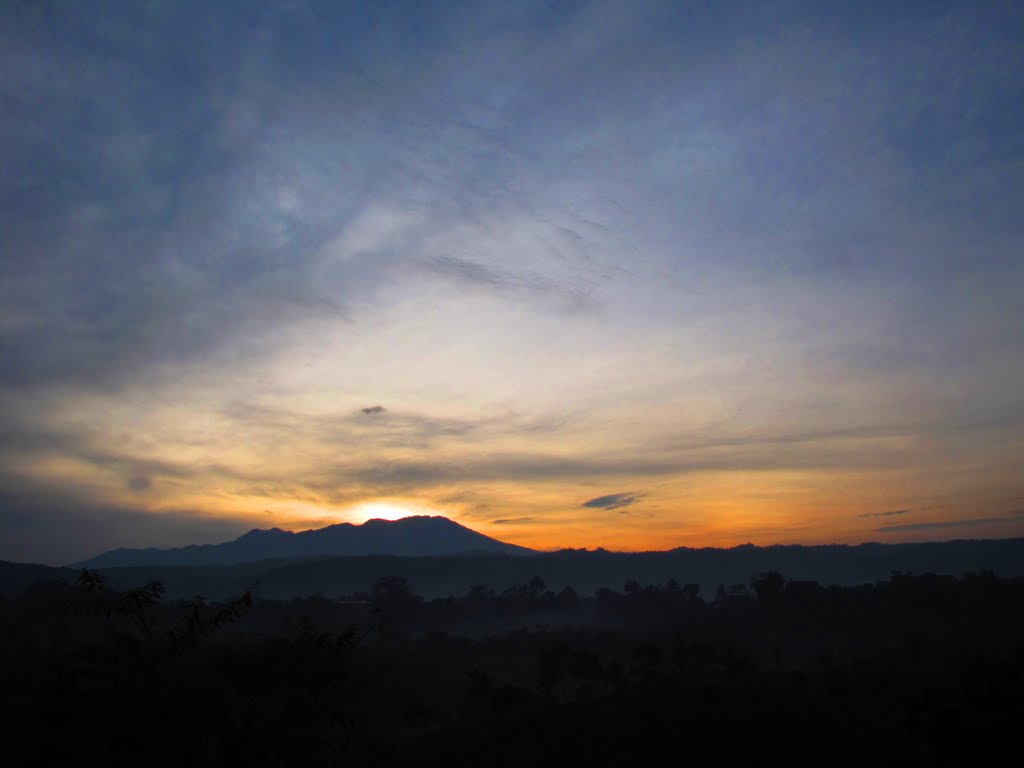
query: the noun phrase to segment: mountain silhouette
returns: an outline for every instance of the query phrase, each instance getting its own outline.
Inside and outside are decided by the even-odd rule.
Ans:
[[[78,563],[74,567],[96,568],[167,565],[183,566],[206,565],[226,565],[272,559],[286,559],[331,556],[397,555],[402,556],[431,556],[479,553],[518,555],[534,554],[533,550],[492,539],[442,516],[412,516],[393,521],[372,519],[360,525],[342,523],[319,529],[295,532],[274,528],[268,530],[254,529],[230,542],[208,545],[194,545],[178,548],[115,549]]]

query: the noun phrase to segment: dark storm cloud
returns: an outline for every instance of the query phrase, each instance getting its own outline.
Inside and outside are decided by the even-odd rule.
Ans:
[[[591,499],[581,504],[582,507],[613,510],[622,508],[633,504],[643,497],[643,494],[639,494],[623,492],[623,493],[610,494]]]

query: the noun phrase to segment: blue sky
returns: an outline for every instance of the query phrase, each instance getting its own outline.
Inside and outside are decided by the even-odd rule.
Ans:
[[[233,3],[210,9],[189,3],[20,3],[0,10],[0,168],[0,529],[4,559],[62,562],[117,545],[164,545],[228,539],[254,525],[302,528],[373,515],[432,512],[525,545],[648,548],[710,544],[881,540],[1024,534],[1024,403],[1023,214],[1024,190],[1024,14],[1012,3]]]

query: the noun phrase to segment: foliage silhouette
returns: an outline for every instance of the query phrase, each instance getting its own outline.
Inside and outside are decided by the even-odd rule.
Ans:
[[[729,762],[852,765],[971,765],[983,751],[1007,762],[1018,753],[1014,728],[1024,714],[1024,581],[973,570],[958,578],[901,571],[878,583],[836,588],[758,571],[742,589],[722,588],[720,600],[704,601],[697,590],[672,580],[586,595],[564,590],[556,595],[538,578],[500,591],[474,587],[461,596],[424,600],[400,577],[382,576],[364,594],[268,600],[247,592],[231,600],[166,600],[158,582],[122,592],[108,588],[100,574],[86,571],[72,584],[48,582],[0,604],[0,673],[5,684],[0,711],[5,764],[144,765],[496,765],[593,763],[705,764]]]

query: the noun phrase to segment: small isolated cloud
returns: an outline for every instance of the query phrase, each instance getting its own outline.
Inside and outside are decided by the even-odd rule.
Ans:
[[[129,487],[134,491],[141,492],[150,488],[151,484],[151,479],[146,476],[133,476],[128,482]]]
[[[639,500],[644,495],[628,492],[610,494],[594,498],[581,504],[582,507],[612,510],[626,507],[633,504]]]
[[[371,416],[380,414],[386,411],[386,408],[380,405],[373,405],[375,406],[365,407],[361,409],[361,413]]]
[[[899,516],[907,514],[911,512],[911,509],[899,509],[895,510],[871,513],[866,513],[859,515],[859,517],[866,518],[881,518]]]
[[[532,523],[535,519],[531,517],[522,517],[520,518],[497,519],[490,522],[493,524],[499,525],[520,524]]]

